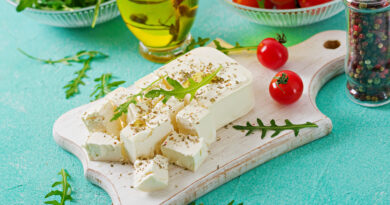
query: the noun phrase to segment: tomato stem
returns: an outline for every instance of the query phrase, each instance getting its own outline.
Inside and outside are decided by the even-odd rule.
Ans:
[[[286,84],[288,83],[288,79],[289,79],[286,73],[282,73],[282,75],[281,76],[277,76],[273,78],[277,80],[276,83],[277,87],[284,93],[286,92],[278,85],[282,84]]]
[[[284,33],[282,33],[282,35],[278,33],[275,35],[277,35],[276,39],[279,43],[283,44],[287,42],[287,39]]]

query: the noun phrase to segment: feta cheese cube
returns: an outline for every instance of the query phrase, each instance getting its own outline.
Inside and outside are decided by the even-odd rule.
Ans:
[[[184,100],[180,100],[174,97],[170,97],[168,101],[165,104],[161,101],[157,103],[153,110],[153,113],[150,114],[155,115],[159,113],[165,113],[169,115],[172,123],[175,128],[176,126],[176,116],[184,107]]]
[[[200,105],[193,99],[189,104],[180,111],[176,116],[176,120],[178,131],[185,134],[198,136],[201,138],[203,138],[206,144],[209,145],[216,141],[216,130],[213,116],[208,109]]]
[[[124,143],[124,147],[128,156],[130,161],[134,163],[136,159],[138,159],[142,157],[147,158],[153,157],[155,154],[160,152],[160,145],[165,138],[173,129],[170,119],[169,115],[165,114],[157,115],[155,118],[147,118],[151,116],[145,116],[145,118],[136,120],[131,124],[127,125],[120,133],[120,140]]]
[[[86,142],[84,146],[88,154],[90,160],[97,161],[125,161],[126,157],[123,155],[122,148],[122,144],[117,138],[101,132],[93,132],[95,133],[91,133]]]
[[[135,172],[134,177],[134,187],[142,191],[149,192],[159,190],[164,188],[168,186],[168,168],[169,162],[168,164],[168,159],[160,155],[156,155],[153,159],[147,160],[136,160],[134,163]]]
[[[174,131],[167,136],[166,140],[162,143],[161,148],[162,153],[166,157],[172,162],[177,165],[190,170],[196,171],[208,155],[208,148],[203,138],[196,136],[182,134]]]
[[[136,101],[138,102],[135,104],[131,103],[129,106],[127,116],[127,122],[130,123],[134,122],[136,120],[141,118],[145,116],[151,111],[154,106],[154,104],[152,100],[147,98],[142,98],[142,100],[139,96]]]
[[[112,116],[113,118],[114,112],[114,108],[111,102],[105,98],[98,101],[85,112],[82,115],[82,119],[85,125],[89,131],[90,133],[97,132],[101,132],[106,133],[113,136],[119,136],[120,131],[122,127],[121,128],[121,124],[119,120],[111,121]]]
[[[82,115],[82,119],[87,128],[90,132],[101,132],[106,133],[113,136],[119,136],[121,130],[125,124],[126,120],[125,116],[120,117],[118,120],[112,121],[111,120],[114,115],[114,112],[116,108],[127,100],[127,97],[131,95],[131,93],[128,89],[120,87],[115,90],[111,92],[104,98],[98,101],[85,112]]]

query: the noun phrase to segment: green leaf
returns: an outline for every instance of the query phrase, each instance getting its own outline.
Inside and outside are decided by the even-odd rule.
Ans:
[[[152,90],[145,94],[145,97],[151,98],[155,98],[160,96],[160,95],[164,96],[163,100],[164,104],[172,96],[177,98],[178,99],[184,99],[187,94],[188,94],[192,97],[190,99],[192,100],[196,93],[198,89],[210,83],[220,70],[221,70],[222,66],[221,66],[213,72],[214,73],[209,74],[203,78],[199,83],[195,81],[191,78],[188,79],[189,83],[189,86],[185,88],[178,82],[175,80],[168,77],[166,78],[167,82],[174,88],[171,90],[166,90],[162,89]]]
[[[23,49],[18,48],[18,51],[22,53],[24,55],[31,59],[43,62],[43,63],[50,64],[62,63],[66,65],[70,65],[72,62],[83,63],[89,59],[92,58],[106,58],[109,56],[108,55],[98,51],[87,51],[83,50],[78,52],[74,55],[72,56],[68,56],[64,58],[56,60],[47,59],[43,59],[35,57],[29,54],[22,50]]]
[[[16,10],[17,12],[21,12],[22,11],[28,7],[32,7],[34,2],[34,0],[20,0],[19,4],[17,5]]]
[[[60,196],[61,201],[52,200],[43,202],[46,204],[59,205],[64,205],[65,203],[65,201],[69,201],[72,200],[71,193],[72,192],[70,184],[69,185],[67,179],[70,178],[69,174],[64,169],[60,169],[62,170],[57,174],[61,175],[62,180],[58,182],[53,183],[52,187],[54,187],[58,185],[62,185],[62,190],[53,190],[46,194],[45,197],[46,198],[53,196]]]
[[[273,130],[275,132],[271,135],[271,139],[272,138],[276,136],[281,132],[285,130],[293,130],[295,136],[298,136],[300,129],[314,127],[319,127],[315,124],[310,122],[306,122],[305,124],[296,124],[290,123],[292,122],[287,119],[285,121],[286,125],[278,126],[275,121],[276,120],[271,120],[270,122],[270,126],[265,126],[261,120],[257,118],[257,126],[253,126],[253,125],[247,121],[246,126],[234,125],[233,128],[239,130],[245,130],[247,131],[246,136],[247,136],[252,133],[256,130],[260,130],[262,132],[261,139],[263,139],[269,130]]]
[[[211,38],[204,38],[198,37],[197,42],[195,39],[191,39],[191,42],[190,43],[186,48],[184,52],[185,53],[186,53],[191,50],[192,50],[197,47],[200,46],[200,47],[205,45],[210,39]]]
[[[86,72],[87,71],[91,68],[90,65],[90,63],[92,59],[92,57],[89,58],[89,59],[85,61],[82,69],[74,73],[77,75],[75,78],[68,82],[69,83],[62,88],[66,89],[65,94],[66,92],[66,99],[67,99],[79,93],[79,85],[85,85],[85,84],[82,80],[87,77]]]
[[[98,18],[100,5],[102,1],[103,0],[97,0],[96,7],[95,5],[94,15],[91,27],[94,28],[96,24],[97,18]]]
[[[259,8],[265,8],[265,0],[256,0],[258,4]]]
[[[54,200],[50,201],[46,201],[43,203],[47,204],[58,205],[60,205],[60,203]]]
[[[230,53],[228,52],[235,51],[248,50],[252,50],[257,49],[257,46],[242,46],[237,42],[236,42],[234,47],[230,48],[223,47],[219,41],[217,40],[213,40],[214,43],[216,47],[216,49],[222,52],[227,55],[228,54]]]
[[[119,106],[115,109],[114,114],[110,121],[112,121],[116,120],[124,114],[127,114],[128,112],[128,108],[130,104],[136,104],[137,102],[137,97],[139,96],[143,97],[145,91],[149,90],[154,84],[158,82],[166,76],[163,76],[153,82],[151,84],[144,88],[138,93],[134,95],[129,96],[127,101]]]
[[[227,204],[229,205],[233,205],[234,204],[234,200],[232,200],[232,201]]]
[[[93,80],[98,83],[95,85],[95,89],[90,96],[90,97],[94,96],[94,100],[96,100],[103,97],[110,92],[116,88],[120,85],[126,82],[124,81],[117,81],[110,83],[110,81],[112,78],[112,74],[110,73],[106,73],[104,74],[103,74],[99,77]]]

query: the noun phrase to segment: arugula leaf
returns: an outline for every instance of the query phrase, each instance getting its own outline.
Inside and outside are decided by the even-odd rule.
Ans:
[[[60,196],[61,200],[60,202],[55,200],[47,201],[43,202],[46,204],[59,205],[64,205],[67,200],[71,201],[72,200],[73,200],[71,196],[72,190],[71,186],[68,182],[67,180],[68,178],[70,179],[71,178],[69,174],[67,173],[65,169],[61,169],[61,171],[57,174],[61,175],[62,179],[61,181],[58,181],[52,184],[52,187],[55,187],[59,185],[62,185],[62,190],[53,190],[44,196],[47,198],[53,196]]]
[[[32,7],[35,1],[36,0],[20,0],[18,6],[17,4],[16,10],[17,12],[21,12],[22,11],[28,7]]]
[[[154,84],[158,82],[162,79],[166,77],[164,76],[163,76],[158,79],[152,82],[151,84],[144,88],[138,93],[134,95],[129,96],[127,101],[116,108],[114,112],[114,116],[112,117],[110,121],[112,121],[116,120],[124,114],[127,114],[128,112],[128,108],[130,104],[136,104],[137,102],[137,100],[136,100],[138,96],[142,97],[144,96],[144,92],[150,89]]]
[[[33,59],[34,60],[40,61],[47,64],[51,64],[62,63],[66,65],[71,65],[72,62],[82,63],[86,61],[90,58],[106,58],[109,56],[108,55],[98,51],[87,51],[83,50],[78,52],[73,56],[67,56],[61,59],[55,60],[47,59],[43,59],[35,57],[30,55],[24,51],[22,49],[18,48],[19,52],[20,52],[29,58]]]
[[[94,15],[91,27],[94,28],[96,24],[97,19],[99,14],[100,5],[102,1],[103,0],[97,0],[96,7],[95,5]]]
[[[82,79],[87,77],[86,72],[87,71],[91,68],[90,65],[90,63],[93,58],[91,57],[85,61],[84,62],[83,68],[80,70],[75,72],[75,74],[77,74],[76,78],[75,78],[68,82],[69,83],[62,88],[66,89],[66,99],[67,99],[79,93],[79,85],[85,85],[85,84],[82,80]]]
[[[206,38],[198,37],[197,42],[195,39],[191,39],[191,42],[190,43],[186,48],[184,52],[184,53],[188,53],[187,52],[194,49],[195,47],[200,46],[200,47],[205,45],[210,39],[211,38]]]
[[[95,89],[91,95],[90,96],[90,97],[94,96],[95,97],[94,100],[96,100],[102,97],[103,97],[117,87],[122,84],[126,82],[124,81],[117,81],[109,83],[112,77],[112,74],[110,73],[105,73],[107,74],[103,74],[99,77],[94,79],[95,82],[97,82],[99,83],[95,85]]]
[[[223,47],[219,41],[217,40],[213,40],[213,41],[215,45],[217,50],[219,50],[225,54],[229,54],[229,52],[234,51],[249,50],[253,50],[257,49],[257,46],[242,46],[237,42],[236,42],[234,47],[230,48]]]
[[[166,81],[174,88],[171,90],[166,90],[162,89],[152,90],[145,94],[145,97],[151,98],[155,98],[160,96],[160,95],[164,96],[163,101],[161,102],[166,103],[169,99],[169,98],[173,96],[177,98],[178,99],[184,99],[187,94],[191,94],[191,101],[198,89],[210,83],[217,73],[221,70],[222,66],[221,66],[212,73],[206,76],[199,82],[194,81],[192,78],[188,78],[189,84],[189,86],[185,88],[177,81],[168,77],[167,76]]]
[[[247,130],[246,136],[247,136],[252,133],[256,130],[261,130],[262,132],[261,139],[263,139],[268,131],[271,130],[275,131],[271,136],[271,138],[277,136],[281,131],[288,130],[293,130],[296,137],[298,134],[300,129],[312,127],[317,127],[319,126],[315,124],[310,122],[306,122],[305,124],[292,124],[287,118],[285,121],[286,125],[284,125],[280,126],[276,125],[275,120],[271,120],[270,122],[271,126],[265,126],[262,121],[258,118],[257,117],[257,122],[258,126],[254,126],[249,122],[246,123],[246,126],[234,125],[233,128],[239,130]]]

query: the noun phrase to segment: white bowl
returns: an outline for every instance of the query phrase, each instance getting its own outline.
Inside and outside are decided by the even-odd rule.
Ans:
[[[330,2],[315,6],[311,7],[304,8],[290,9],[266,9],[250,7],[241,5],[236,3],[231,0],[223,0],[232,10],[247,19],[253,22],[260,24],[269,26],[288,27],[293,27],[311,24],[327,19],[335,15],[344,10],[345,7],[342,0],[334,0]]]
[[[77,9],[70,11],[54,11],[42,10],[31,8],[27,8],[20,13],[22,13],[30,17],[40,23],[58,27],[65,27],[69,28],[86,27],[91,26],[94,16],[94,12],[95,6],[90,6],[85,8]],[[106,22],[120,15],[119,11],[117,7],[116,0],[110,0],[110,1],[102,3],[99,8],[99,14],[95,25]],[[17,3],[12,0],[7,0],[8,2],[16,7]]]

